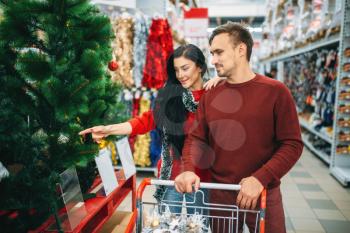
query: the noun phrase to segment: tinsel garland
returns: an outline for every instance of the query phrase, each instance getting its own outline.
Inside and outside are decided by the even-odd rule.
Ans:
[[[170,27],[166,19],[153,19],[147,44],[147,51],[145,67],[144,66],[142,85],[149,88],[156,88],[158,89],[162,87],[167,79],[167,72],[166,70],[167,60],[169,56],[173,51],[173,44],[171,32]]]
[[[150,135],[149,133],[146,134],[137,136],[136,141],[134,147],[134,158],[135,164],[140,166],[143,167],[149,166],[151,165],[150,154],[150,144],[151,140]],[[140,115],[145,112],[149,111],[151,103],[149,99],[145,98],[141,98],[140,105]]]
[[[112,72],[112,80],[116,82],[120,83],[127,87],[131,87],[135,84],[132,76],[133,58],[133,47],[134,27],[134,23],[132,17],[123,17],[121,18],[117,18],[113,24],[113,30],[114,28],[116,38],[112,45],[113,49],[113,56],[116,60],[119,66],[117,70]]]
[[[135,86],[137,87],[141,87],[141,83],[143,76],[143,71],[145,63],[148,34],[149,34],[150,19],[146,16],[138,13],[135,15],[134,34],[134,42],[133,40],[134,48],[134,54],[133,58],[134,62],[133,73],[133,77],[135,82]]]
[[[105,140],[101,140],[103,141],[99,142],[99,150],[103,150],[101,149],[107,148],[111,153],[111,157],[113,165],[117,165],[117,150],[115,145],[114,142]]]

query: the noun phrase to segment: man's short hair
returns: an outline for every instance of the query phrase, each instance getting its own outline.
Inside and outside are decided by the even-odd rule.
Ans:
[[[233,43],[234,48],[238,43],[243,43],[246,45],[247,49],[247,60],[250,61],[253,45],[254,43],[251,34],[247,28],[242,24],[238,23],[235,23],[230,21],[225,24],[218,26],[212,33],[209,39],[210,46],[212,42],[215,36],[216,36],[223,33],[228,33]]]

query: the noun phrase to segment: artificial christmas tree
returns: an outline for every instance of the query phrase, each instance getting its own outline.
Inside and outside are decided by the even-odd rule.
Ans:
[[[111,42],[113,35],[109,19],[100,12],[86,0],[0,0],[2,15],[0,25],[0,161],[9,174],[0,178],[0,232],[25,232],[38,226],[47,216],[56,212],[61,203],[56,191],[56,185],[59,181],[59,174],[69,167],[79,166],[78,173],[84,174],[80,183],[84,192],[88,188],[95,176],[95,167],[91,162],[99,149],[96,144],[84,144],[78,134],[80,130],[95,125],[112,123],[124,120],[118,113],[122,106],[116,101],[120,88],[112,83],[107,73],[108,62],[112,59]]]

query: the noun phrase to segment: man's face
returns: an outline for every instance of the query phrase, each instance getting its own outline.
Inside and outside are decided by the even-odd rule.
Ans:
[[[219,77],[229,77],[233,72],[236,67],[237,69],[237,64],[239,57],[239,53],[238,49],[239,45],[234,47],[233,43],[231,39],[227,33],[222,33],[214,37],[210,46],[210,51],[212,55],[212,59],[211,63],[215,66],[217,73]]]

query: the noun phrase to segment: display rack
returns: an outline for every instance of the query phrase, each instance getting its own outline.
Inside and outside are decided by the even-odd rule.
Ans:
[[[162,18],[167,15],[167,4],[168,4],[166,0],[139,0],[135,2],[133,7],[133,3],[124,3],[116,1],[115,2],[103,0],[94,0],[93,3],[97,4],[100,10],[108,15],[113,19],[115,17],[119,14],[121,15],[126,12],[133,18],[136,14],[141,14],[145,16],[150,18],[155,17],[160,17]],[[152,94],[157,93],[157,90],[153,88],[139,87],[135,87],[130,88],[126,87],[124,89],[124,93],[126,92],[130,95],[134,98],[136,96],[142,96],[146,92]],[[150,172],[157,176],[158,170],[156,166],[150,166],[144,167],[136,166],[136,172]],[[119,166],[114,166],[115,169],[121,169],[121,166],[117,165]],[[130,113],[133,110],[131,109],[126,110]]]
[[[324,161],[325,163],[330,164],[330,155],[328,155],[325,153],[321,151],[320,151],[313,146],[312,143],[309,142],[305,137],[306,136],[302,136],[302,139],[305,146],[311,151]]]
[[[308,52],[319,48],[334,44],[339,43],[340,39],[340,33],[339,33],[326,37],[320,40],[302,47],[296,48],[298,47],[293,47],[288,51],[290,52],[280,54],[276,56],[274,56],[270,58],[262,59],[261,62],[266,63],[276,62],[279,61],[284,60],[291,57]]]
[[[299,118],[299,122],[302,127],[311,133],[317,136],[327,142],[331,144],[332,142],[332,138],[327,135],[323,133],[319,132],[312,127],[308,122],[307,124],[307,121],[300,117]]]
[[[329,165],[330,172],[338,181],[344,185],[348,185],[350,182],[350,140],[344,142],[339,140],[339,134],[342,132],[350,133],[350,126],[342,126],[338,124],[339,119],[345,118],[350,120],[350,116],[349,112],[343,113],[339,111],[339,107],[343,105],[350,105],[350,99],[340,99],[339,97],[342,91],[350,91],[350,82],[345,84],[341,81],[346,77],[350,77],[350,72],[344,72],[343,69],[344,65],[350,63],[350,57],[346,57],[344,54],[344,50],[350,47],[350,0],[341,0],[341,17],[340,32],[337,32],[329,36],[326,32],[324,36],[312,42],[309,41],[302,46],[298,45],[294,45],[288,49],[260,59],[260,71],[265,71],[267,67],[271,67],[271,63],[277,63],[278,66],[282,66],[278,70],[283,69],[284,62],[292,57],[322,48],[332,46],[337,46],[339,51],[338,55],[339,61],[337,70],[336,89],[336,93],[334,109],[334,116],[332,137],[329,136],[322,132],[317,131],[308,121],[303,118],[299,117],[299,121],[301,126],[307,133],[316,136],[331,145],[331,153],[329,155],[322,151],[317,149],[307,138],[304,134],[302,138],[305,146],[323,161]],[[339,145],[348,146],[347,153],[338,149]]]
[[[347,99],[340,99],[340,94],[342,90],[350,91],[350,87],[341,82],[345,77],[350,77],[350,69],[345,70],[345,64],[350,64],[350,56],[345,56],[345,49],[350,47],[350,0],[343,0],[342,11],[342,24],[340,37],[340,41],[338,75],[337,85],[336,92],[336,104],[334,126],[333,143],[331,160],[330,169],[331,174],[335,177],[344,185],[348,185],[350,181],[350,150],[346,153],[342,154],[337,149],[340,144],[346,145],[350,148],[350,142],[341,142],[339,139],[339,133],[343,131],[349,132],[350,128],[345,125],[339,125],[339,120],[343,117],[350,115],[347,113],[341,113],[338,108],[343,104],[349,105],[350,103]]]
[[[96,179],[89,193],[96,193],[96,197],[91,198],[85,201],[85,206],[87,214],[73,230],[68,232],[80,233],[87,232],[133,232],[134,227],[131,223],[135,222],[136,218],[136,176],[134,175],[127,180],[119,178],[124,175],[117,171],[118,183],[118,187],[111,193],[105,197],[102,191],[103,189],[100,178]],[[57,230],[57,225],[54,216],[51,216],[48,220],[35,230],[28,233],[46,233],[65,232]],[[117,207],[123,202],[130,192],[132,193],[132,199],[131,206],[132,212],[120,211],[116,211]],[[64,215],[64,208],[58,212],[59,216]],[[67,224],[65,219],[61,224]]]
[[[136,171],[145,172],[153,172],[155,177],[157,177],[158,173],[157,167],[142,167],[136,166]],[[122,167],[120,166],[114,166],[115,169],[119,169]]]

